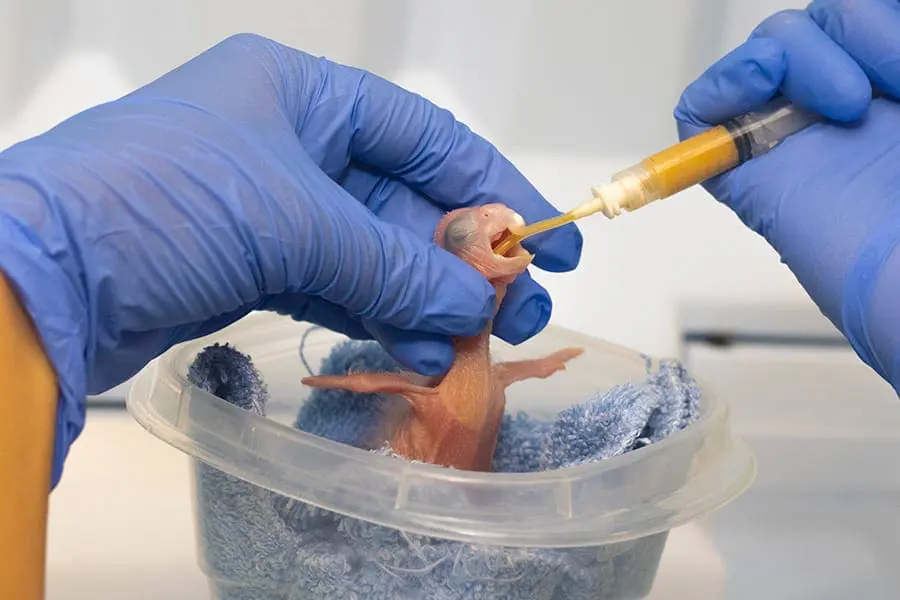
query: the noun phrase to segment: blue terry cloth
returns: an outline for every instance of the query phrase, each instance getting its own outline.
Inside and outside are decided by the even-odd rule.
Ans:
[[[405,400],[395,396],[355,393],[338,389],[314,389],[311,399],[300,408],[295,424],[296,428],[335,441],[367,449],[375,449],[381,446],[384,440],[377,439],[378,425],[382,420],[407,408]],[[340,345],[341,351],[333,351],[322,363],[319,374],[326,375],[341,375],[351,372],[396,372],[400,370],[399,365],[385,352],[376,344],[349,340]]]
[[[197,477],[202,563],[222,600],[380,599],[479,600],[582,600],[640,598],[648,594],[667,534],[593,548],[545,549],[489,547],[413,535],[315,508],[245,482],[197,461]],[[523,413],[504,417],[493,465],[497,472],[532,472],[602,460],[658,441],[690,424],[698,415],[699,389],[677,362],[665,361],[654,371],[649,360],[646,385],[622,384],[565,410],[550,422],[536,420]],[[390,452],[376,441],[378,431],[372,423],[398,409],[398,399],[317,388],[299,411],[295,426],[304,431],[377,452]],[[188,374],[190,382],[256,414],[264,415],[268,393],[251,360],[232,347],[215,345],[199,353]],[[319,369],[322,374],[341,374],[350,371],[398,370],[398,366],[376,342],[347,341],[334,347]]]

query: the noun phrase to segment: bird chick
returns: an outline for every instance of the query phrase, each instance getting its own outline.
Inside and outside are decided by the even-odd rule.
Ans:
[[[531,378],[546,378],[565,368],[565,363],[583,353],[582,348],[568,348],[542,358],[492,364],[490,352],[491,320],[482,332],[475,336],[454,338],[455,360],[448,372],[441,377],[427,378],[411,373],[360,373],[306,377],[301,382],[310,387],[343,389],[360,393],[394,394],[409,402],[410,409],[397,423],[389,439],[392,451],[405,458],[463,470],[490,471],[506,404],[505,389],[515,382]],[[458,209],[445,215],[436,228],[434,242],[461,259],[481,273],[496,289],[495,316],[505,296],[508,286],[531,264],[532,258],[519,244],[504,256],[494,254],[492,247],[511,226],[523,224],[521,217],[503,204],[492,204]]]

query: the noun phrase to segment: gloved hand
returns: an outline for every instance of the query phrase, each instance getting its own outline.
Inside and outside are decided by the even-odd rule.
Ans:
[[[11,279],[34,320],[60,380],[61,395],[53,477],[55,487],[70,444],[83,428],[85,393],[99,393],[123,381],[175,343],[213,332],[255,309],[274,310],[361,338],[375,337],[403,365],[424,374],[442,373],[452,361],[451,335],[473,335],[485,327],[494,309],[494,291],[475,270],[430,242],[434,227],[445,210],[464,205],[503,202],[531,221],[558,214],[501,154],[445,111],[372,75],[318,59],[257,36],[241,35],[229,39],[158,80],[114,102],[90,109],[0,154],[0,267]],[[544,328],[552,306],[547,292],[525,275],[511,287],[495,324],[494,334],[515,344]],[[573,225],[527,243],[538,267],[556,272],[575,268],[580,256],[581,236]]]
[[[894,101],[900,97],[900,3],[895,0],[816,0],[805,10],[784,11],[764,21],[744,44],[722,59],[686,89],[675,112],[681,138],[760,106],[779,92],[799,105],[829,119],[793,136],[769,153],[707,183],[707,190],[734,210],[747,225],[768,240],[826,316],[843,332],[862,359],[900,390],[900,254],[894,251],[900,236],[900,107]],[[873,85],[888,97],[872,99]]]

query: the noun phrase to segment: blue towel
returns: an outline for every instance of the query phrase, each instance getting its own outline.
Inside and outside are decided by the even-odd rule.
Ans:
[[[571,600],[641,598],[648,593],[668,534],[591,548],[545,549],[489,547],[413,535],[312,507],[237,479],[197,461],[197,477],[202,563],[220,598],[230,600],[325,600],[336,599],[383,600],[427,598],[431,600]],[[677,362],[665,361],[654,371],[649,360],[646,385],[622,384],[565,410],[550,422],[533,419],[524,413],[505,415],[494,460],[496,472],[531,472],[602,460],[658,441],[690,424],[698,415],[699,389]],[[390,453],[390,449],[377,443],[379,417],[402,409],[396,398],[317,388],[298,412],[295,426],[301,430],[373,451]],[[199,353],[188,374],[190,382],[256,414],[264,415],[268,393],[250,358],[229,346],[214,345]],[[397,370],[397,365],[376,342],[347,341],[336,346],[321,365],[320,374]]]

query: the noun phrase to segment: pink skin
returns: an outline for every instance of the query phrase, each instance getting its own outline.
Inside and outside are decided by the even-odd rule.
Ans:
[[[361,393],[393,394],[404,398],[411,408],[398,423],[389,437],[393,451],[405,458],[464,470],[490,471],[505,407],[505,389],[515,382],[531,378],[546,378],[565,368],[565,363],[583,353],[581,348],[565,349],[543,358],[493,364],[490,355],[490,334],[493,322],[489,322],[486,328],[476,336],[454,338],[455,362],[443,377],[431,379],[408,373],[361,373],[338,376],[316,376],[304,378],[302,382],[311,387],[344,389]],[[491,247],[511,225],[521,224],[521,217],[500,203],[484,206],[459,209],[445,215],[436,228],[434,241],[475,268],[494,285],[498,310],[509,285],[530,265],[532,258],[519,244],[504,256],[495,255]]]

